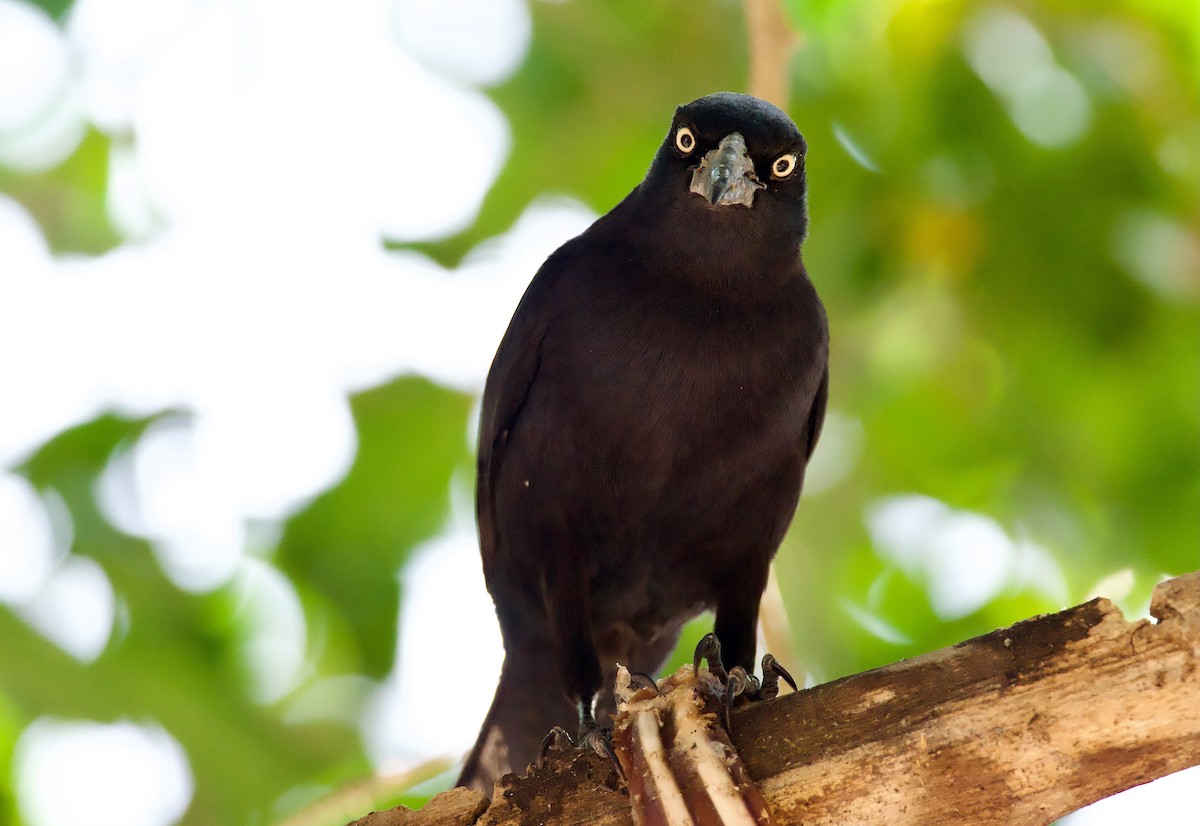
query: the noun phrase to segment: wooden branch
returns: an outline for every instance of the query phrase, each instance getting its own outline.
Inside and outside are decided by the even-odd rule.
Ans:
[[[752,706],[735,720],[734,743],[781,821],[814,824],[852,823],[993,824],[1041,826],[1104,797],[1200,762],[1200,578],[1200,571],[1158,585],[1150,611],[1160,622],[1126,622],[1118,609],[1103,597],[1054,615],[1032,619],[959,645],[789,696],[775,704],[778,710]]]
[[[745,10],[750,62],[748,87],[751,94],[768,101],[786,110],[788,105],[791,58],[799,39],[787,20],[781,0],[745,0]]]
[[[1127,622],[1107,599],[1098,599],[1056,614],[1035,618],[949,648],[739,710],[733,716],[732,740],[779,824],[992,824],[1039,826],[1118,791],[1200,763],[1200,571],[1161,583],[1155,590],[1150,613],[1159,620]],[[499,824],[532,822],[630,824],[629,808],[610,767],[594,756],[569,754],[524,778],[508,778],[481,819],[424,820],[421,812],[390,820],[363,818],[358,826],[444,822]],[[478,808],[482,797],[455,789],[457,800]]]

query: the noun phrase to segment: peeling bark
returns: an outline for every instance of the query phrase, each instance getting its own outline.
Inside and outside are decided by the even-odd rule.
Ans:
[[[673,675],[659,682],[656,688],[632,689],[629,672],[619,667],[616,688],[618,711],[614,724],[613,741],[626,778],[634,826],[768,826],[772,823],[765,801],[749,775],[720,720],[724,688],[705,668],[697,676],[691,665],[684,665]]]

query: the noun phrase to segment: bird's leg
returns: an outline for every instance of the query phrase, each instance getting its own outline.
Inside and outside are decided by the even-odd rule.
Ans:
[[[595,719],[595,695],[579,700],[579,729],[575,740],[560,726],[555,726],[544,738],[540,747],[536,763],[539,768],[543,765],[546,757],[551,750],[560,751],[572,748],[582,751],[592,751],[611,762],[619,776],[624,780],[625,776],[612,744],[612,730],[600,726]]]
[[[585,565],[565,565],[556,571],[555,586],[547,603],[551,626],[555,630],[561,674],[567,695],[576,698],[579,727],[575,741],[560,727],[556,726],[543,740],[538,759],[539,766],[551,748],[562,749],[569,743],[579,750],[590,750],[610,760],[620,775],[621,769],[612,747],[611,731],[600,726],[596,721],[595,708],[602,681],[602,669],[589,622],[589,602],[586,581],[581,573]]]
[[[767,570],[765,565],[760,576],[753,576],[749,570],[742,571],[742,575],[732,580],[716,606],[714,632],[719,641],[726,668],[741,666],[748,674],[754,671],[758,611],[761,595],[766,586]]]
[[[695,652],[693,666],[697,673],[702,659],[707,659],[710,673],[724,685],[724,699],[723,708],[726,728],[730,729],[732,707],[736,698],[741,696],[751,701],[774,698],[778,693],[779,680],[783,678],[795,691],[798,687],[789,672],[770,654],[764,655],[762,662],[764,680],[760,683],[753,673],[758,605],[766,580],[765,570],[760,577],[748,577],[739,582],[735,581],[717,605],[715,631],[702,639]],[[732,663],[726,673],[725,663]]]
[[[592,751],[609,761],[622,781],[625,781],[625,774],[614,749],[611,729],[600,726],[595,719],[595,708],[596,698],[593,696],[579,700],[580,724],[580,731],[577,743],[577,748]]]
[[[595,696],[580,698],[578,705],[579,717],[579,731],[576,743],[578,748],[592,750],[603,756],[607,753],[611,753],[611,732],[598,724],[595,718],[595,708],[596,700]]]

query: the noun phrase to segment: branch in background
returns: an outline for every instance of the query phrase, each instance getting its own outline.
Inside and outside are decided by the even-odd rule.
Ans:
[[[777,821],[815,824],[1004,824],[1008,826],[1039,826],[1119,791],[1200,763],[1200,575],[1200,571],[1159,584],[1150,611],[1160,621],[1127,622],[1109,601],[1101,598],[1053,615],[1035,618],[949,648],[739,710],[734,714],[732,740]],[[615,789],[613,769],[597,757],[577,753],[558,756],[525,778],[508,778],[483,816],[476,820],[483,797],[460,789],[448,794],[463,805],[461,820],[429,821],[423,812],[371,815],[358,826],[433,823],[517,824],[536,817],[562,824],[630,824],[628,798]]]
[[[356,816],[373,803],[382,800],[395,800],[405,791],[446,771],[452,766],[452,761],[446,758],[436,758],[399,773],[372,776],[337,790],[315,801],[282,822],[278,826],[317,826],[344,821],[348,817]],[[387,826],[387,821],[375,821],[372,826]]]
[[[771,563],[767,587],[760,602],[759,616],[760,650],[771,653],[779,662],[784,663],[793,674],[804,675],[806,668],[797,651],[785,603],[779,587],[775,564]]]
[[[799,40],[786,18],[781,0],[746,0],[745,11],[750,61],[748,93],[773,103],[786,111],[789,97],[790,66],[792,54]],[[764,647],[798,674],[802,669],[790,632],[790,625],[778,586],[774,565],[772,565],[768,585],[760,607],[760,629],[766,644]]]
[[[799,40],[787,20],[781,0],[746,0],[745,9],[750,58],[749,92],[786,110],[788,105],[790,68],[792,54]]]

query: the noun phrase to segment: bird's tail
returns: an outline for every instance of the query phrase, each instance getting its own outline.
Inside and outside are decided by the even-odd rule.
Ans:
[[[496,780],[513,771],[521,771],[536,758],[539,747],[546,734],[555,726],[561,726],[573,733],[578,723],[577,714],[572,704],[559,689],[558,674],[554,669],[539,668],[536,661],[531,666],[530,658],[516,656],[510,651],[505,659],[493,701],[474,746],[467,758],[457,784],[475,789],[490,797]]]

